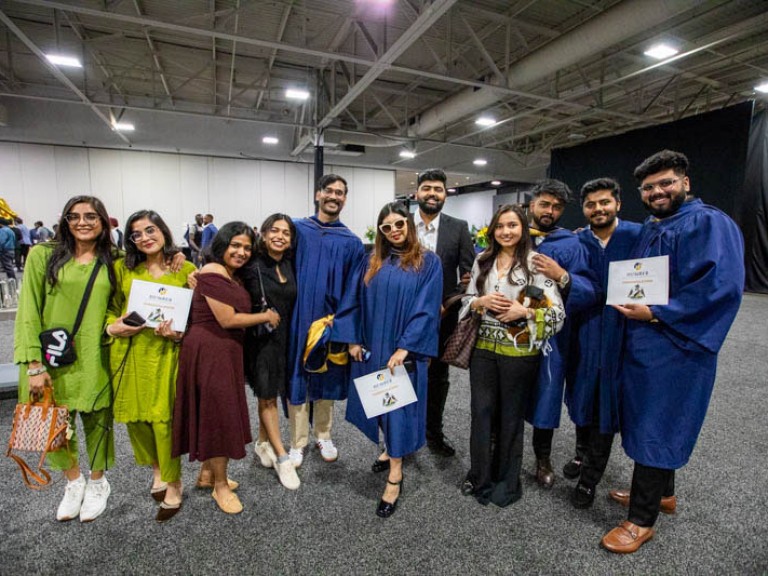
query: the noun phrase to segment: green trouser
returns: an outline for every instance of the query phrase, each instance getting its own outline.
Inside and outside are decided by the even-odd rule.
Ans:
[[[163,422],[133,422],[127,423],[127,427],[136,462],[140,465],[150,465],[157,464],[160,470],[162,482],[175,482],[181,480],[181,465],[179,457],[171,458],[172,448],[172,424],[170,420]]]
[[[112,413],[108,407],[94,412],[84,412],[70,411],[70,418],[72,434],[67,445],[59,450],[48,454],[47,461],[52,470],[68,470],[79,465],[79,447],[77,429],[75,424],[78,413],[83,426],[90,470],[102,471],[114,466],[114,435],[112,427]]]

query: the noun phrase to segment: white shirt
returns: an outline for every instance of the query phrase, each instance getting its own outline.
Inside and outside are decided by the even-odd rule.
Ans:
[[[418,239],[421,245],[425,248],[434,252],[436,251],[437,240],[438,236],[441,213],[438,213],[436,217],[427,225],[422,219],[420,210],[418,208],[414,214],[414,221],[416,228]]]

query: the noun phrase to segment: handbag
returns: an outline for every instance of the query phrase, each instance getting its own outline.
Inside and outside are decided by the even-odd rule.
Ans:
[[[39,338],[44,359],[49,367],[56,368],[74,363],[77,357],[74,345],[74,337],[79,329],[90,295],[101,265],[101,261],[97,260],[86,287],[71,334],[66,328],[60,327],[53,328],[40,332]]]
[[[30,488],[38,490],[51,483],[50,473],[43,468],[44,461],[47,454],[65,447],[68,443],[69,413],[67,407],[56,405],[51,386],[45,386],[42,401],[35,401],[30,397],[29,402],[17,404],[14,414],[11,435],[6,455],[14,460],[20,467],[24,483]],[[22,457],[13,453],[14,450],[25,452],[42,452],[36,471],[32,469]]]
[[[467,369],[477,340],[481,319],[481,314],[470,313],[459,321],[453,332],[446,342],[444,353],[440,361],[459,368]]]

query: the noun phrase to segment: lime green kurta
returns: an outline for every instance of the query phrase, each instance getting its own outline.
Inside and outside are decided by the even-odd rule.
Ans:
[[[60,268],[57,285],[52,289],[45,279],[46,266],[53,251],[53,244],[38,244],[30,250],[26,262],[18,310],[15,323],[14,346],[14,363],[20,363],[19,397],[23,402],[29,398],[28,378],[26,374],[27,362],[42,361],[42,356],[39,335],[41,331],[56,327],[63,327],[71,331],[88,281],[96,262],[95,258],[91,263],[83,265],[70,260]],[[106,266],[102,266],[97,277],[79,330],[74,340],[77,359],[74,363],[63,367],[50,369],[56,402],[68,406],[70,411],[93,412],[108,407],[111,399],[106,357],[103,353],[103,327],[111,290]]]
[[[109,361],[113,377],[114,403],[114,419],[119,422],[166,422],[172,419],[176,388],[179,346],[171,340],[155,335],[153,329],[147,327],[131,338],[114,338],[110,347]],[[116,318],[125,313],[133,279],[180,287],[186,286],[189,274],[195,270],[195,266],[186,261],[178,273],[168,273],[157,279],[150,275],[144,263],[139,264],[134,270],[128,270],[122,259],[115,264],[117,288],[110,304],[107,316],[107,323],[112,323]],[[125,359],[124,368],[120,367]]]

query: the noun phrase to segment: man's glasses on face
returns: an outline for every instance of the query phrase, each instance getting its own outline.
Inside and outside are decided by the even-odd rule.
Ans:
[[[98,213],[86,213],[82,214],[76,213],[69,213],[64,217],[68,223],[73,224],[80,222],[82,220],[88,224],[94,224],[100,219]]]
[[[669,179],[663,179],[657,182],[645,184],[639,187],[639,191],[648,193],[653,191],[657,187],[663,190],[666,190],[672,187],[675,183],[679,181],[679,178],[671,178]]]
[[[336,188],[326,187],[321,190],[322,193],[327,196],[334,196],[338,198],[343,198],[346,194],[346,190]]]
[[[390,234],[393,230],[393,228],[397,230],[402,230],[405,226],[408,220],[404,219],[396,221],[392,223],[386,223],[379,226],[381,232],[386,235]]]

